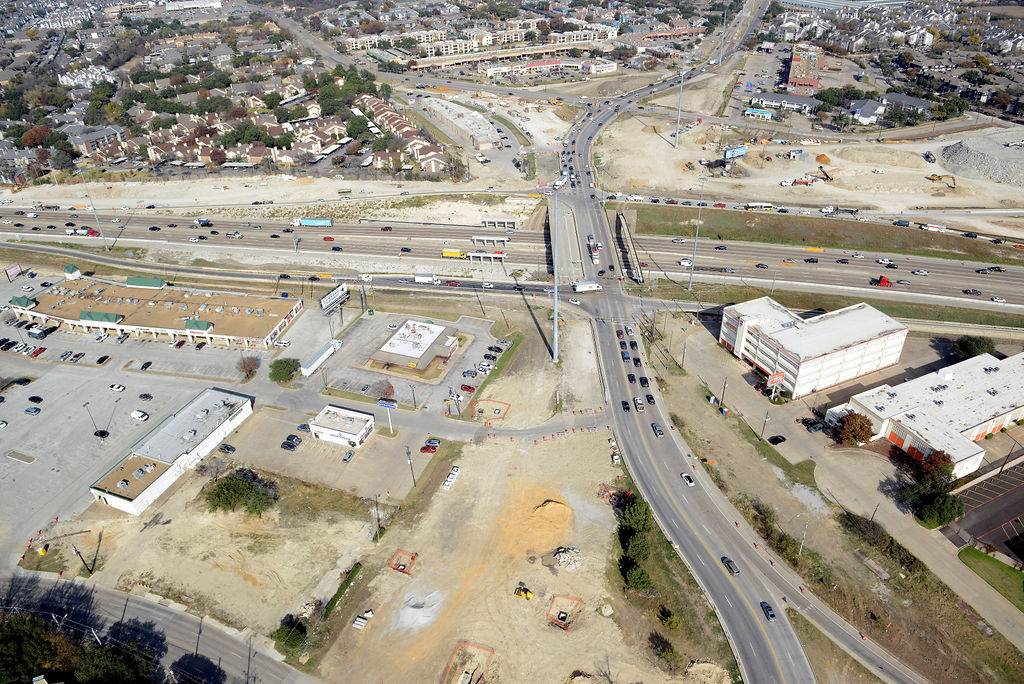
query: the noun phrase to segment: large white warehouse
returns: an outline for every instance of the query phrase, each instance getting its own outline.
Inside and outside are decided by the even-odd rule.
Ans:
[[[861,413],[873,421],[874,439],[885,438],[916,458],[922,459],[934,451],[946,451],[954,465],[954,475],[961,477],[977,470],[983,462],[985,450],[977,441],[1024,417],[1024,353],[1002,360],[983,354],[896,386],[883,385],[852,397],[848,404],[830,410],[827,418],[831,423],[847,412]]]
[[[767,296],[724,308],[719,341],[737,357],[746,361],[767,375],[782,372],[785,376],[779,388],[789,391],[795,399],[898,363],[908,330],[905,325],[864,303],[803,319]]]

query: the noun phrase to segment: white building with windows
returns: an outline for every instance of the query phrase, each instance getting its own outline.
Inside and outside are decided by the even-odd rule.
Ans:
[[[768,376],[780,371],[786,375],[779,388],[789,391],[795,399],[896,364],[899,360],[908,331],[905,325],[864,303],[803,319],[767,296],[736,305],[724,307],[719,341],[737,357],[747,362]]]
[[[311,435],[316,439],[322,440],[349,447],[357,447],[364,443],[374,429],[375,416],[371,413],[349,409],[333,405],[327,405],[320,412],[309,424]]]

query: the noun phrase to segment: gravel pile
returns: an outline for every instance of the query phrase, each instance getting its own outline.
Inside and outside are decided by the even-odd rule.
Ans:
[[[568,571],[576,570],[581,565],[581,555],[578,548],[570,547],[560,547],[555,551],[554,556],[560,567],[564,568]]]
[[[1007,147],[1005,143],[1020,141],[1023,136],[1018,132],[982,138],[962,140],[943,148],[940,153],[942,165],[953,173],[985,178],[999,182],[1017,185],[1024,185],[1024,149],[1017,147]]]

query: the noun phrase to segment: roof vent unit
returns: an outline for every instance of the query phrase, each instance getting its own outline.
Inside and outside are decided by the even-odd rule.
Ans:
[[[906,415],[908,419],[913,420],[916,418],[916,414],[912,414],[908,413]]]
[[[895,392],[891,391],[890,391],[886,393],[888,397],[893,398],[894,398],[898,395]]]
[[[117,485],[116,485],[118,489],[125,490],[129,487],[129,483],[128,480],[122,480],[118,481]]]
[[[937,399],[932,401],[937,406],[941,406],[944,404],[943,400]]]
[[[247,315],[251,315],[254,313],[254,309],[249,307],[248,306],[245,310]]]
[[[880,413],[885,411],[886,409],[887,408],[883,405],[877,405],[874,407],[876,411],[880,412]]]
[[[987,390],[987,393],[991,396],[995,396],[999,393],[996,389],[992,388]]]

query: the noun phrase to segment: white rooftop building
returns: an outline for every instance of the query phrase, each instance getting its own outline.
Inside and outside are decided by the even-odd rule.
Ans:
[[[375,418],[372,413],[354,410],[327,404],[309,424],[311,433],[314,438],[346,446],[357,447],[364,443],[373,430]]]
[[[167,417],[131,447],[127,456],[92,485],[89,490],[94,499],[133,515],[139,515],[176,481],[187,469],[192,468],[208,454],[252,413],[253,403],[250,397],[222,390],[210,388],[204,390],[178,411]]]
[[[961,477],[977,470],[983,460],[985,450],[977,441],[1024,417],[1024,353],[1000,361],[988,354],[983,354],[896,386],[883,385],[852,397],[848,404],[830,410],[827,418],[831,423],[847,412],[861,413],[871,419],[874,429],[874,439],[885,438],[918,459],[940,450],[946,452],[954,463],[954,475]]]
[[[767,296],[724,308],[719,341],[734,354],[769,376],[778,372],[786,374],[779,388],[789,391],[795,399],[898,363],[908,330],[905,325],[864,303],[803,319]]]
[[[400,327],[371,357],[372,361],[389,366],[396,366],[422,372],[436,359],[448,360],[459,347],[459,342],[454,330],[445,326],[413,320],[406,320]]]

